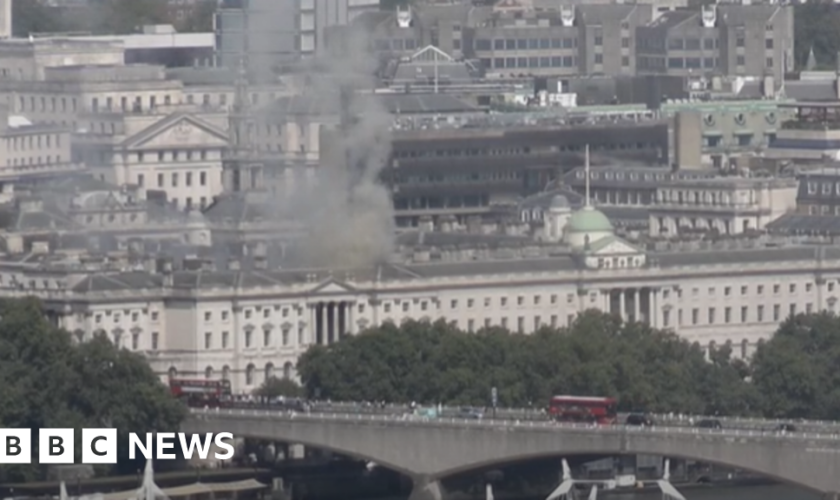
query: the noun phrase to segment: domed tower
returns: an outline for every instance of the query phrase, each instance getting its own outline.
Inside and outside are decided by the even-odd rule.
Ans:
[[[602,239],[614,236],[614,229],[611,223],[604,213],[591,206],[590,201],[590,172],[589,149],[587,144],[585,151],[585,196],[584,207],[572,214],[565,225],[564,230],[564,242],[575,251],[588,250],[589,246]]]
[[[583,250],[590,245],[604,238],[610,237],[614,235],[614,229],[611,223],[604,213],[588,205],[572,214],[565,227],[564,236],[564,241],[572,248],[578,250]]]
[[[543,237],[545,241],[554,242],[559,242],[563,239],[564,229],[571,215],[571,207],[567,198],[561,195],[557,195],[552,198],[548,209],[544,215],[543,219],[544,227],[544,233]]]

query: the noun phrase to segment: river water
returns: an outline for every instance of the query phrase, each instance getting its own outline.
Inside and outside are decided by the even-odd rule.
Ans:
[[[751,486],[716,488],[712,487],[687,489],[681,492],[687,500],[820,500],[820,496],[811,492],[802,489],[784,485],[775,485],[771,486]],[[619,500],[662,500],[661,492],[646,492],[644,493],[627,493],[599,495],[600,499]],[[578,495],[585,499],[588,495]]]

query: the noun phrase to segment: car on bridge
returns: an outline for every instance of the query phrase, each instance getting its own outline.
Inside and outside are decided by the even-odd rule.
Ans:
[[[696,424],[696,428],[713,429],[719,430],[723,428],[722,423],[717,419],[704,419],[697,422]]]
[[[626,417],[625,421],[625,425],[630,426],[641,426],[650,427],[655,425],[654,421],[649,415],[641,413],[631,413]]]
[[[481,409],[470,407],[461,407],[458,416],[461,418],[479,420],[483,418],[483,412]]]

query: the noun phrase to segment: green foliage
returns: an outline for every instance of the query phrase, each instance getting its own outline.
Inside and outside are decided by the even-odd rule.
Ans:
[[[13,30],[16,36],[27,36],[31,33],[58,32],[91,32],[95,34],[118,34],[137,33],[144,25],[163,24],[173,24],[168,0],[91,0],[90,6],[66,7],[52,7],[44,0],[13,0]],[[216,4],[208,0],[203,0],[195,5],[193,14],[187,16],[183,26],[176,26],[186,31],[190,31],[199,28],[209,31],[212,26],[212,10],[207,4]]]
[[[762,397],[761,403],[763,413],[770,416],[837,420],[840,416],[840,373],[837,369],[840,363],[840,318],[824,313],[815,315],[799,315],[784,322],[773,339],[759,348],[754,359],[754,383]]]
[[[101,337],[80,345],[73,344],[69,334],[56,328],[44,318],[39,301],[32,299],[0,301],[0,425],[9,428],[74,427],[117,427],[122,433],[176,430],[185,415],[185,408],[169,394],[142,356],[115,348],[107,339]],[[22,466],[0,466],[0,482],[33,480],[43,476],[44,469],[34,464]],[[134,472],[138,466],[123,459],[118,467],[125,471]],[[33,453],[37,453],[37,434],[34,434]],[[120,446],[121,458],[125,459],[126,446]],[[77,430],[76,436],[79,441],[82,433]],[[77,442],[77,453],[81,449]]]
[[[264,382],[261,386],[254,391],[254,395],[270,398],[283,397],[298,398],[303,396],[303,389],[299,384],[292,380],[284,378],[271,377]]]
[[[743,380],[749,373],[742,364],[731,360],[729,348],[724,347],[712,353],[712,362],[707,362],[700,348],[689,344],[668,332],[653,330],[642,324],[623,324],[615,317],[590,310],[580,316],[570,328],[556,329],[544,328],[532,335],[516,335],[500,328],[485,329],[475,334],[466,333],[443,321],[432,323],[409,321],[399,327],[387,324],[328,347],[314,346],[299,360],[298,369],[309,395],[340,400],[356,400],[487,405],[491,387],[498,387],[500,405],[508,406],[546,405],[552,394],[617,396],[623,410],[671,411],[705,413],[748,413],[753,411],[755,399],[752,387]]]
[[[814,51],[818,67],[822,69],[834,69],[837,53],[840,49],[840,11],[831,0],[816,0],[794,6],[794,43],[796,67],[800,69],[804,69],[808,59],[808,55],[812,47]]]

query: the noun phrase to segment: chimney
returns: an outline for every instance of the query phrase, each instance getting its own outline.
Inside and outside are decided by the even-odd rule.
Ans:
[[[773,75],[767,74],[769,75],[765,75],[762,81],[762,96],[766,99],[771,99],[775,98],[775,86],[774,79]]]

